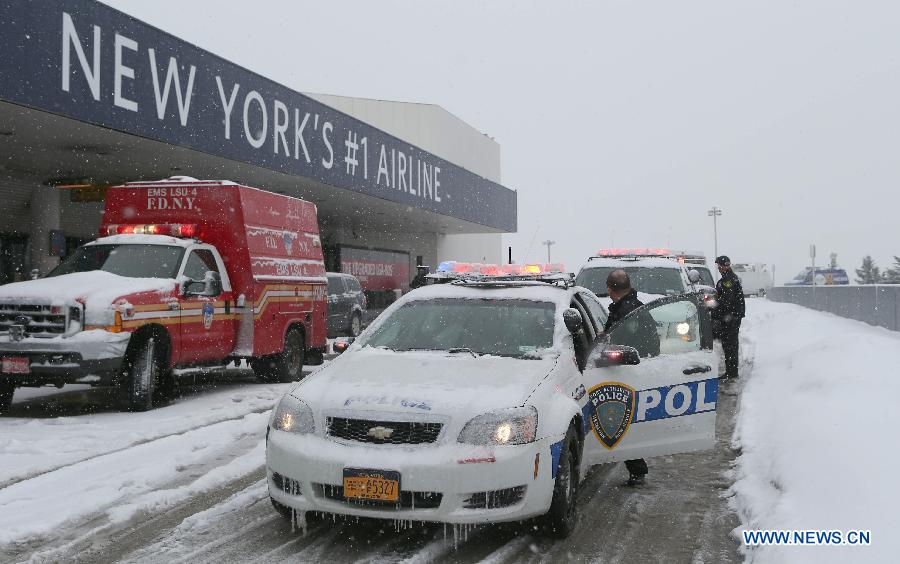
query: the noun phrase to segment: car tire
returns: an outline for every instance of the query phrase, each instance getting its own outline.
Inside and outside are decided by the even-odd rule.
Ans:
[[[305,346],[303,336],[300,330],[295,328],[289,330],[285,338],[285,344],[282,352],[274,355],[258,358],[251,360],[251,366],[260,382],[273,383],[287,383],[299,380],[302,376],[302,371],[305,359]]]
[[[151,336],[138,341],[131,352],[127,357],[123,371],[123,378],[120,384],[121,402],[124,409],[128,411],[139,412],[146,411],[152,408],[155,389],[160,378],[162,370],[157,347],[156,338]]]
[[[360,313],[357,312],[352,315],[350,323],[348,329],[348,335],[353,338],[358,337],[362,330],[362,319]]]
[[[574,426],[570,426],[565,437],[563,449],[560,455],[550,508],[544,518],[544,531],[546,536],[562,539],[571,535],[575,528],[578,519],[577,504],[577,498],[579,490],[581,447]]]
[[[0,385],[0,413],[7,413],[11,408],[12,400],[16,389],[15,385],[11,382],[2,382]]]

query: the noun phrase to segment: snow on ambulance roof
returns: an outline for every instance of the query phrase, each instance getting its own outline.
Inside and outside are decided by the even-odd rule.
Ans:
[[[133,244],[174,246],[187,247],[197,242],[192,239],[178,238],[170,236],[162,235],[132,234],[120,234],[99,238],[85,245],[87,246],[113,244]]]

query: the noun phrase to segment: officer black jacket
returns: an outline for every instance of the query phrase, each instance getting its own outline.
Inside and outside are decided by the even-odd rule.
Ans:
[[[427,285],[427,280],[424,274],[417,274],[412,280],[409,285],[410,289],[416,289],[423,286]]]
[[[643,304],[638,298],[636,290],[632,289],[629,293],[624,296],[617,302],[610,304],[608,308],[609,315],[604,327],[604,332],[608,332],[612,327],[632,311],[643,305]]]
[[[729,269],[722,276],[716,285],[717,297],[717,307],[711,311],[712,318],[727,322],[735,318],[740,319],[745,316],[745,304],[743,292],[740,280],[736,274]]]
[[[627,322],[625,326],[617,330],[611,337],[613,343],[630,346],[638,350],[640,357],[655,356],[660,355],[660,343],[655,321],[649,313],[645,312],[638,314]],[[617,302],[610,304],[609,308],[609,316],[604,327],[606,333],[615,328],[630,313],[644,304],[638,299],[636,290],[632,289],[629,293],[624,296]]]

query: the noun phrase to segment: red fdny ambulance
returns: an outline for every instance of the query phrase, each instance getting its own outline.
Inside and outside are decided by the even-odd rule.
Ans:
[[[147,410],[156,398],[165,397],[179,379],[225,367],[230,360],[247,359],[262,382],[286,382],[300,379],[303,363],[319,364],[326,347],[327,311],[325,270],[315,204],[225,181],[172,180],[128,183],[109,189],[98,239],[79,248],[44,278],[0,286],[0,412],[9,408],[15,387],[84,383],[117,386],[127,410]]]

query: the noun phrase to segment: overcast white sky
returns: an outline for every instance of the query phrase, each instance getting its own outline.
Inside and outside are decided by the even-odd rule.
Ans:
[[[793,276],[807,264],[809,243],[817,243],[820,264],[832,250],[850,274],[869,253],[885,268],[900,251],[900,157],[900,32],[900,3],[808,0],[795,2],[711,2],[341,1],[240,1],[105,0],[110,5],[296,90],[439,104],[501,143],[503,184],[519,192],[519,233],[503,237],[518,261],[546,259],[545,239],[557,240],[552,256],[573,270],[600,247],[669,245],[713,252],[712,223],[706,210],[714,205],[724,210],[719,223],[719,250],[738,262],[774,263],[778,282]]]

